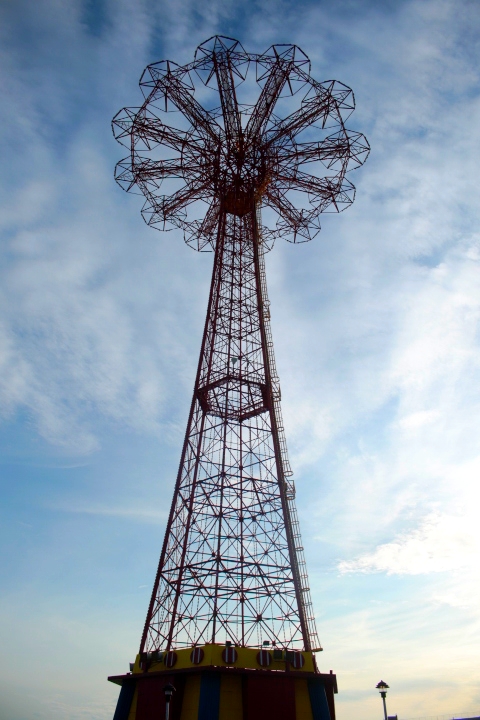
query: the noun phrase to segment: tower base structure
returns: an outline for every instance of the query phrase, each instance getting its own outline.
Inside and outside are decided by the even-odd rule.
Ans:
[[[113,720],[164,720],[166,713],[165,685],[170,684],[176,688],[170,703],[169,720],[264,720],[269,717],[278,720],[335,720],[334,694],[338,692],[336,678],[332,672],[324,674],[317,671],[314,653],[306,652],[250,648],[213,644],[167,652],[142,653],[138,655],[130,673],[109,677],[110,681],[122,686]]]

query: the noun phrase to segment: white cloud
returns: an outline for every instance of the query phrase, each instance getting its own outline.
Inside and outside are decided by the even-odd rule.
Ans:
[[[480,540],[476,518],[463,515],[455,516],[441,516],[437,514],[431,514],[424,519],[419,528],[409,533],[402,533],[391,542],[378,546],[373,552],[351,561],[342,561],[338,567],[341,573],[362,572],[385,572],[389,574],[411,575],[458,570],[467,567],[476,570],[480,553]]]
[[[399,419],[399,425],[401,429],[409,430],[410,429],[417,429],[426,425],[430,425],[440,418],[440,414],[438,410],[425,410],[423,411],[414,412]]]

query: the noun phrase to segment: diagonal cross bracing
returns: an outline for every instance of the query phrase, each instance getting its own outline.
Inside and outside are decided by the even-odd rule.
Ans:
[[[259,255],[263,252],[257,232],[255,209],[253,204],[251,212],[241,217],[224,213],[219,225],[210,301],[192,408],[159,573],[145,630],[144,645],[146,649],[175,647],[229,639],[241,645],[260,645],[266,638],[283,647],[303,647],[311,643],[305,638],[306,624],[301,614],[301,588],[297,587],[292,569],[292,550],[285,516],[286,494],[282,461],[274,436],[277,430],[263,316]]]

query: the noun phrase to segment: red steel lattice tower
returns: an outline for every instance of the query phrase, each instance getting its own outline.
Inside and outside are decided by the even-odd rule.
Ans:
[[[137,188],[147,197],[142,213],[148,224],[159,229],[180,228],[187,243],[199,250],[214,250],[214,266],[194,393],[165,537],[139,653],[172,650],[228,641],[237,646],[258,648],[267,640],[275,647],[309,651],[321,648],[316,631],[280,409],[280,388],[275,366],[263,256],[278,236],[297,243],[311,239],[320,229],[319,217],[322,212],[339,212],[354,201],[354,188],[345,173],[365,162],[370,147],[362,134],[345,129],[345,121],[355,107],[352,91],[336,80],[320,83],[311,78],[309,60],[296,45],[275,45],[262,55],[247,53],[237,41],[216,35],[197,49],[194,61],[182,67],[168,61],[149,65],[140,82],[145,99],[141,107],[124,109],[113,119],[115,137],[129,149],[129,156],[118,164],[115,178],[126,191]],[[164,122],[169,112],[176,119],[174,128]]]

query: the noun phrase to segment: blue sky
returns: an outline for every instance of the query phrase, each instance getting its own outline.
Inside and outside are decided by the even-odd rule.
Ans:
[[[137,649],[160,548],[193,384],[206,303],[212,256],[191,251],[174,231],[164,235],[146,227],[140,216],[141,199],[124,194],[113,181],[113,169],[123,152],[111,136],[110,120],[121,107],[139,103],[138,79],[148,62],[169,58],[181,63],[191,61],[195,46],[215,33],[236,36],[250,52],[261,52],[274,42],[296,43],[310,56],[316,80],[337,79],[353,87],[358,105],[349,125],[367,135],[373,149],[367,164],[351,177],[357,188],[356,204],[340,216],[326,216],[321,235],[301,247],[279,241],[267,258],[273,328],[287,434],[319,633],[325,650],[319,657],[321,670],[338,672],[338,719],[381,717],[381,703],[373,687],[382,677],[390,686],[388,710],[405,718],[480,710],[479,516],[480,413],[479,59],[480,4],[476,1],[448,0],[300,2],[153,1],[4,0],[0,7],[1,154],[0,183],[0,481],[1,485],[0,718],[7,720],[111,719],[117,692],[105,676],[126,671]]]

